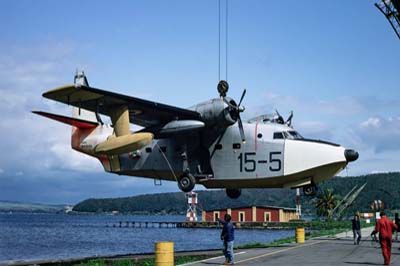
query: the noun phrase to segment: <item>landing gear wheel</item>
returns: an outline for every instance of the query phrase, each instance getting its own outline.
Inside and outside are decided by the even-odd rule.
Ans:
[[[194,176],[189,173],[181,176],[178,181],[178,185],[179,189],[183,191],[184,192],[188,192],[192,191],[196,183]]]
[[[241,194],[241,189],[226,189],[226,193],[229,198],[233,199],[237,199]]]
[[[312,184],[310,185],[304,186],[303,189],[303,193],[307,196],[315,196],[317,192],[317,190],[318,190],[316,185]]]

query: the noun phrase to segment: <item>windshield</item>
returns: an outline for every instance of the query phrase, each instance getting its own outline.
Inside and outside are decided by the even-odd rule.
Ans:
[[[284,139],[299,140],[304,139],[297,131],[293,131],[294,130],[290,131],[286,131],[278,132],[274,132],[273,139]]]
[[[292,139],[305,139],[296,131],[288,131],[284,133],[288,133],[284,135],[287,137],[285,138]]]

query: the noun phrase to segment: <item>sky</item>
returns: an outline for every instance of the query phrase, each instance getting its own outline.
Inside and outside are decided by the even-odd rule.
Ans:
[[[75,203],[88,198],[121,197],[178,190],[175,182],[163,182],[161,186],[155,186],[153,180],[105,173],[97,160],[70,149],[70,127],[32,114],[33,109],[68,115],[72,112],[67,106],[42,98],[42,92],[72,82],[76,69],[84,69],[91,86],[184,108],[218,96],[216,88],[219,78],[228,80],[230,85],[229,96],[237,100],[245,87],[247,91],[243,104],[246,108],[243,119],[278,110],[285,117],[294,110],[293,127],[305,137],[332,141],[359,151],[360,158],[341,173],[342,177],[400,170],[400,95],[399,86],[400,42],[385,18],[374,6],[374,1],[318,1],[304,0],[272,1],[252,0],[248,1],[228,0],[228,56],[226,72],[225,19],[221,20],[221,70],[219,76],[218,59],[218,0],[188,1],[179,0],[161,1],[64,1],[2,0],[0,4],[0,120],[0,200],[46,203]],[[226,17],[225,0],[221,0],[222,18]]]

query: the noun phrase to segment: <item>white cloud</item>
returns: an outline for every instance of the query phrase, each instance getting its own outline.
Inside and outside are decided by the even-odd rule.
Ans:
[[[99,171],[103,171],[103,167],[102,167],[100,162],[95,158],[78,152],[73,150],[70,145],[64,142],[59,142],[57,143],[53,143],[49,149],[49,153],[55,156],[56,160],[54,160],[53,164],[48,167],[52,168],[56,167],[55,163],[59,164],[56,166],[67,170],[80,171],[88,171],[92,172]]]
[[[0,147],[5,153],[0,154],[0,160],[7,171],[13,172],[11,168],[15,171],[32,172],[32,170],[39,171],[45,167],[65,169],[70,169],[75,165],[66,165],[67,152],[63,153],[57,145],[67,145],[70,139],[69,128],[60,124],[32,114],[31,110],[43,109],[51,112],[67,114],[71,112],[68,107],[43,99],[41,94],[46,90],[64,83],[64,73],[71,73],[71,80],[75,69],[74,60],[77,56],[78,51],[73,43],[61,41],[57,42],[50,41],[28,46],[9,45],[2,43],[0,47],[7,49],[7,54],[0,55],[0,91],[2,96],[0,100],[0,111],[3,115],[0,121],[0,132],[2,132],[2,140]],[[87,159],[71,156],[75,161],[87,163]],[[80,162],[74,164],[81,166]],[[75,153],[70,149],[70,154]],[[52,153],[50,147],[54,147]]]
[[[396,151],[400,151],[400,117],[394,117],[384,118],[376,116],[375,117],[371,117],[364,121],[360,123],[357,133],[366,146],[374,149],[374,151],[378,153],[392,150]]]
[[[369,119],[361,123],[360,126],[362,128],[368,130],[368,128],[377,128],[381,127],[381,119],[376,117],[372,117],[374,118],[369,118]]]

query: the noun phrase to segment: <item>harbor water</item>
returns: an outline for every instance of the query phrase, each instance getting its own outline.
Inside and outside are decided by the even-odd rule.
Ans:
[[[174,242],[175,251],[181,251],[215,249],[221,248],[220,229],[163,228],[148,228],[114,227],[109,225],[117,224],[121,221],[144,221],[159,222],[174,221],[178,222],[186,220],[184,216],[152,216],[130,215],[76,215],[54,214],[10,213],[0,213],[0,262],[41,260],[50,259],[62,259],[97,256],[149,253],[154,252],[154,242],[159,241],[169,241]],[[242,245],[247,243],[260,242],[267,243],[275,240],[294,236],[294,230],[259,230],[237,229],[235,233],[235,245]]]

